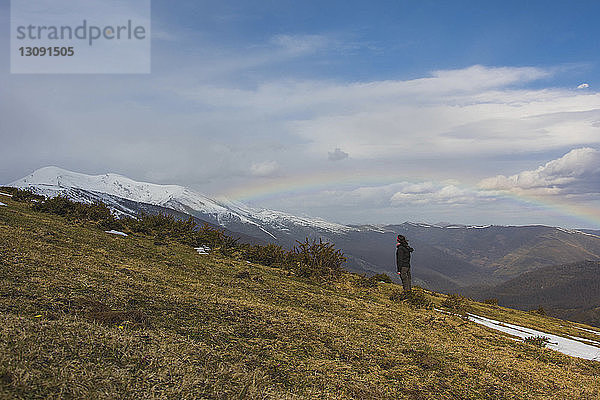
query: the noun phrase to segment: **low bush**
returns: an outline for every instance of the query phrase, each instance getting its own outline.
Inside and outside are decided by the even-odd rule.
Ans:
[[[369,277],[365,275],[356,275],[356,279],[353,281],[354,285],[358,287],[371,288],[376,287],[378,283],[382,282],[387,283],[392,283],[391,278],[387,274],[383,273],[379,273]]]
[[[546,315],[546,312],[544,308],[540,305],[537,309],[531,310],[529,311],[530,313],[544,316]]]
[[[391,301],[397,302],[401,302],[406,303],[415,308],[419,308],[432,309],[434,306],[433,302],[428,298],[423,290],[419,288],[414,288],[409,292],[396,290],[389,297]]]
[[[267,266],[285,266],[288,262],[288,254],[281,246],[274,244],[268,244],[266,245],[251,245],[245,246],[243,252],[247,260]]]
[[[379,280],[374,276],[368,277],[364,275],[357,275],[355,280],[353,282],[354,285],[358,287],[367,288],[371,288],[376,287]]]
[[[441,306],[442,306],[451,310],[460,312],[464,311],[467,302],[466,298],[458,294],[450,294],[442,301]]]
[[[36,194],[29,190],[25,189],[9,188],[3,187],[2,190],[7,193],[12,195],[12,200],[22,202],[42,202],[45,198],[44,196]]]
[[[123,225],[127,227],[133,232],[155,237],[157,241],[162,243],[166,238],[194,247],[207,246],[227,254],[237,245],[237,240],[225,234],[224,230],[213,227],[207,224],[200,227],[195,223],[194,219],[190,216],[187,220],[178,219],[171,215],[162,213],[156,214],[141,213],[137,219],[131,218],[126,218],[121,220]]]
[[[129,217],[118,219],[113,216],[109,208],[103,203],[86,204],[73,201],[62,195],[33,204],[34,210],[63,216],[71,220],[97,222],[100,228],[107,230],[112,229],[122,230],[154,237],[157,243],[164,244],[167,238],[194,247],[207,246],[226,255],[232,255],[238,250],[247,260],[269,266],[279,266],[287,269],[299,276],[319,281],[333,281],[340,277],[343,272],[342,266],[347,261],[342,252],[329,243],[306,238],[304,242],[298,242],[292,251],[287,251],[277,244],[257,245],[238,245],[237,240],[226,234],[224,230],[205,224],[199,228],[192,217],[185,220],[178,219],[169,214],[154,214],[142,213],[136,218]],[[379,274],[369,279],[375,284],[380,280],[392,281],[386,274]],[[37,195],[27,191],[17,192],[21,193],[20,198],[30,198]]]
[[[194,245],[194,229],[196,225],[192,217],[186,220],[181,220],[177,219],[171,215],[161,213],[157,214],[150,214],[142,212],[136,219],[132,218],[124,219],[123,223],[130,228],[132,232],[139,233],[149,236],[153,236],[161,238],[168,237],[189,245]]]
[[[542,336],[529,336],[531,337],[526,337],[524,340],[525,343],[533,345],[541,348],[546,347],[550,340],[548,337]]]
[[[377,282],[392,283],[392,280],[387,274],[383,273],[379,273],[372,276],[372,278],[376,280]]]
[[[281,246],[276,244],[258,245],[239,245],[238,247],[241,251],[241,256],[248,261],[257,263],[268,266],[280,267],[288,270],[299,276],[313,280],[317,282],[330,282],[338,279],[343,272],[342,266],[346,261],[346,259],[341,251],[336,249],[333,244],[314,239],[312,241],[306,238],[304,242],[297,241],[297,244],[292,251],[287,251]]]
[[[63,216],[71,220],[100,222],[101,221],[111,222],[115,220],[109,208],[104,203],[98,202],[91,204],[80,203],[72,201],[62,195],[33,204],[33,209],[37,211],[55,214]]]
[[[238,240],[226,234],[224,230],[205,224],[196,229],[192,245],[195,247],[204,246],[208,246],[212,249],[218,249],[222,254],[231,255],[232,251],[239,246],[238,244]]]
[[[289,256],[292,263],[294,272],[298,275],[304,277],[314,279],[318,281],[333,281],[339,278],[343,272],[342,266],[346,261],[342,251],[335,248],[333,244],[314,239],[311,242],[307,237],[304,242],[297,241],[298,245],[294,249]]]
[[[14,192],[18,190],[17,188],[8,186],[0,186],[0,192],[11,195],[14,195]]]

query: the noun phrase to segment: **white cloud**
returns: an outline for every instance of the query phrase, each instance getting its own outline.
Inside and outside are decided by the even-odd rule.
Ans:
[[[551,76],[552,70],[533,68],[499,68],[475,66],[464,69],[434,72],[418,79],[357,82],[265,79],[248,85],[216,80],[209,84],[190,73],[157,76],[151,81],[135,77],[100,77],[93,82],[75,76],[76,85],[60,85],[37,76],[26,82],[5,76],[6,90],[0,98],[0,119],[6,127],[5,147],[0,152],[9,165],[24,165],[15,158],[31,155],[27,170],[54,162],[76,170],[83,164],[87,173],[111,170],[142,179],[145,173],[165,183],[191,184],[211,194],[219,194],[237,185],[255,184],[260,178],[278,176],[282,170],[315,175],[337,168],[351,176],[353,170],[383,176],[391,169],[406,176],[427,176],[421,181],[346,190],[333,190],[290,197],[289,204],[307,204],[334,214],[346,206],[347,210],[375,209],[388,210],[391,215],[402,208],[425,213],[433,207],[464,206],[463,215],[472,215],[474,205],[488,204],[503,192],[525,190],[533,194],[561,194],[592,193],[600,186],[598,174],[564,170],[524,171],[513,176],[497,176],[484,180],[480,189],[465,188],[458,182],[438,182],[452,175],[462,181],[464,176],[452,174],[442,159],[467,165],[475,174],[473,181],[499,173],[483,161],[507,154],[554,151],[561,148],[582,148],[600,143],[600,94],[591,91],[559,88],[536,89],[525,88],[529,82]],[[323,45],[319,38],[281,37],[269,42],[255,58],[225,59],[226,63],[206,63],[219,74],[232,75],[284,59],[293,60],[296,53],[315,51]],[[50,105],[35,93],[53,93],[59,91]],[[327,150],[329,160],[353,155],[342,163],[332,163],[322,157]],[[143,169],[134,160],[148,159]],[[10,178],[17,179],[22,173],[16,170]],[[100,94],[93,97],[83,95],[90,92]],[[153,100],[160,93],[160,103]]]
[[[279,164],[275,161],[264,161],[266,162],[253,163],[251,166],[250,171],[253,176],[260,177],[266,177],[273,176],[279,173],[280,168]]]
[[[390,202],[392,206],[409,205],[419,205],[442,204],[454,206],[471,204],[484,201],[488,202],[495,199],[493,194],[483,191],[462,188],[454,184],[438,184],[431,182],[424,182],[407,186],[403,190],[396,193],[391,197]]]
[[[276,35],[270,39],[270,43],[282,49],[288,54],[296,56],[312,53],[327,46],[331,41],[328,37],[321,35],[292,35],[282,34],[280,35]]]
[[[600,193],[600,151],[593,148],[585,147],[572,150],[560,158],[550,161],[534,170],[526,170],[514,175],[508,176],[500,175],[482,180],[479,185],[482,189],[518,192],[526,192],[539,195],[551,195],[564,194],[587,195]]]
[[[529,151],[542,151],[600,143],[600,137],[592,125],[600,119],[600,94],[589,91],[577,91],[557,88],[539,89],[520,89],[524,84],[553,75],[551,70],[527,67],[485,67],[476,65],[465,69],[433,72],[430,76],[416,79],[344,83],[327,81],[269,81],[252,88],[233,88],[204,85],[186,86],[178,94],[205,107],[218,110],[225,115],[235,114],[260,121],[265,117],[277,124],[278,133],[288,138],[298,138],[306,143],[304,150],[314,155],[322,154],[324,148],[332,149],[344,142],[344,152],[351,153],[354,159],[382,159],[401,155],[405,159],[415,159],[433,155],[488,155]]]
[[[462,187],[453,181],[436,182],[430,181],[420,182],[400,182],[386,185],[374,186],[365,186],[347,190],[336,190],[324,191],[312,197],[316,203],[335,205],[341,207],[376,208],[390,208],[420,205],[450,205],[454,206],[493,201],[495,197],[495,193],[487,191]]]

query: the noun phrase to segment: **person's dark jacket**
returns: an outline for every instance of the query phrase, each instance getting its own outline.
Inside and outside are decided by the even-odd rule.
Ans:
[[[400,268],[405,267],[410,267],[410,257],[411,257],[410,253],[415,250],[407,244],[397,244],[396,257],[397,271],[400,272]]]

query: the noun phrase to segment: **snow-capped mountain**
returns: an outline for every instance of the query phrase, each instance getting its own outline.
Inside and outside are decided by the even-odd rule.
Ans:
[[[215,200],[184,186],[174,185],[163,185],[136,181],[118,174],[88,175],[51,166],[38,169],[31,174],[10,184],[10,186],[29,189],[49,197],[53,197],[61,194],[78,201],[88,201],[101,200],[105,202],[119,214],[134,215],[136,210],[125,207],[119,199],[125,199],[135,202],[149,204],[176,210],[222,226],[232,230],[249,234],[261,232],[264,239],[280,239],[282,232],[301,231],[309,236],[312,230],[321,233],[341,233],[357,229],[351,227],[326,221],[318,218],[300,217],[273,210],[253,208],[241,203],[228,200]]]

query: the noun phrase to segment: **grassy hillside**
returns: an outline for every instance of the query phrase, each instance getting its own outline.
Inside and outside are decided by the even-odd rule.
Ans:
[[[242,258],[220,256],[217,252],[202,256],[189,247],[166,240],[158,242],[142,235],[118,236],[106,234],[93,223],[72,223],[61,217],[32,211],[28,205],[1,197],[0,214],[0,398],[71,398],[350,399],[597,399],[600,395],[600,364],[524,344],[460,318],[397,301],[398,285],[378,283],[373,287],[356,275],[345,274],[336,283],[323,285],[293,275],[285,270],[248,263]],[[559,320],[467,301],[466,308],[483,315],[564,334],[582,334],[574,326]],[[445,297],[431,293],[429,299],[439,305]]]

